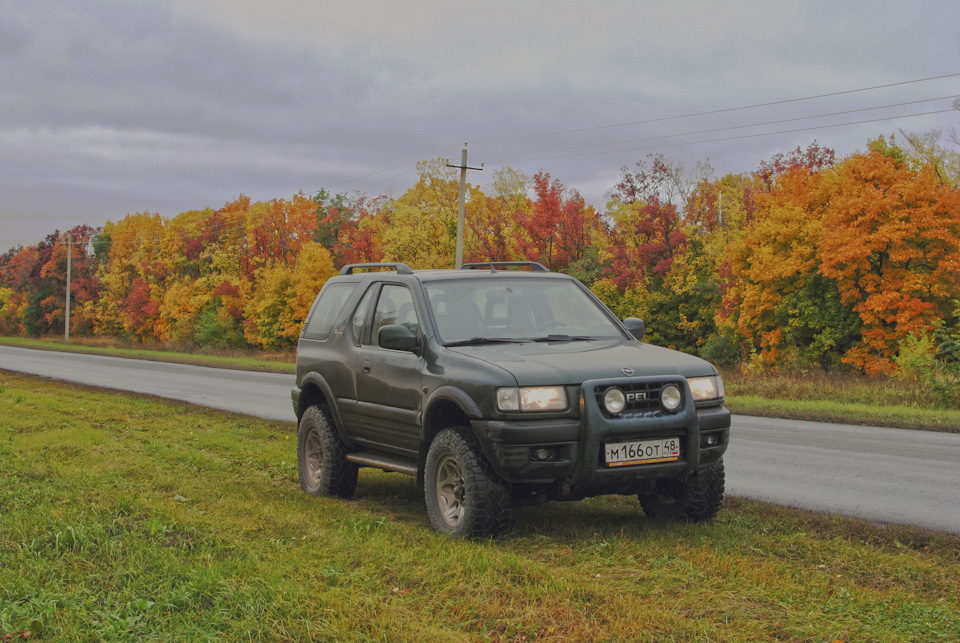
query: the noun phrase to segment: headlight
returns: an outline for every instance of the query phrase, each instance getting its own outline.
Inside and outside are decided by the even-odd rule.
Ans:
[[[691,378],[688,381],[693,397],[694,401],[702,401],[724,398],[724,389],[721,376],[717,375],[715,376]]]
[[[500,411],[562,411],[567,409],[567,401],[564,387],[524,387],[522,388],[502,388],[497,390],[497,406]]]

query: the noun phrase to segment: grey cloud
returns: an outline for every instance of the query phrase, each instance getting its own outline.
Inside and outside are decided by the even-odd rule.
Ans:
[[[787,151],[816,139],[846,155],[880,133],[960,124],[960,118],[924,119],[693,145],[675,145],[698,137],[671,138],[604,148],[604,154],[576,155],[589,149],[535,153],[538,149],[632,140],[877,104],[960,91],[957,79],[780,108],[527,139],[479,143],[485,140],[622,123],[803,96],[959,71],[948,67],[960,52],[953,30],[958,10],[946,0],[922,7],[815,2],[785,8],[758,1],[711,5],[633,1],[608,3],[603,10],[583,2],[490,3],[460,6],[432,0],[415,11],[401,3],[382,3],[371,17],[369,7],[344,3],[189,0],[166,2],[6,0],[0,7],[0,251],[16,243],[33,243],[55,228],[122,218],[127,213],[150,209],[170,217],[183,210],[221,205],[242,192],[260,200],[321,188],[399,193],[414,182],[414,160],[439,156],[456,157],[463,142],[470,141],[470,162],[498,159],[531,175],[542,167],[600,207],[621,167],[659,150],[689,166],[708,157],[718,173],[748,171],[777,151]],[[468,178],[483,185],[497,166]]]

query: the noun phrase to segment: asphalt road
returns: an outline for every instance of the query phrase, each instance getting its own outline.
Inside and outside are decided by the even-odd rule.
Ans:
[[[730,447],[725,457],[727,494],[752,498],[779,504],[882,522],[913,525],[960,534],[960,435],[741,416],[734,416]],[[289,392],[294,383],[293,376],[182,365],[52,351],[44,351],[0,346],[0,368],[100,387],[155,395],[269,419],[295,421]]]

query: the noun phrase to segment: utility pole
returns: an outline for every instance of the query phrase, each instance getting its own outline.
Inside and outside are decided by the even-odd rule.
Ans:
[[[479,168],[467,166],[467,144],[465,143],[462,152],[460,166],[452,165],[447,160],[447,167],[457,168],[461,169],[460,176],[458,211],[457,244],[456,249],[456,269],[462,268],[463,258],[464,224],[466,173],[467,170],[477,170],[482,171],[483,165]]]
[[[66,297],[65,320],[65,344],[69,346],[70,340],[70,320],[71,298],[71,277],[72,255],[72,234],[68,233],[67,275],[66,282]]]

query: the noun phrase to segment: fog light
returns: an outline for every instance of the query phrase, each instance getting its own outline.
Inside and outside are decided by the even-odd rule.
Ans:
[[[622,390],[614,387],[615,388],[609,388],[605,393],[603,399],[604,408],[612,415],[617,415],[623,411],[626,405],[626,396]]]
[[[702,437],[701,444],[702,447],[714,447],[720,445],[720,436],[716,434],[709,434]]]
[[[670,412],[675,411],[681,406],[682,400],[681,390],[675,384],[669,384],[662,389],[660,398],[663,408]]]
[[[552,448],[540,447],[531,449],[531,460],[537,462],[543,462],[553,460],[555,457],[555,450]]]

